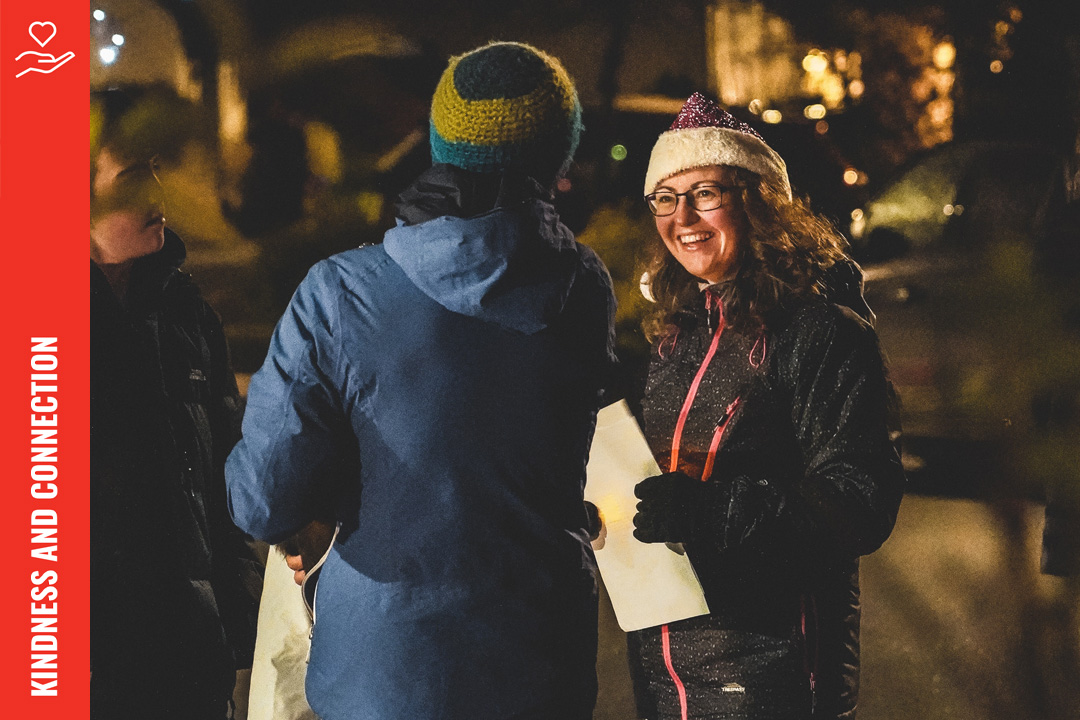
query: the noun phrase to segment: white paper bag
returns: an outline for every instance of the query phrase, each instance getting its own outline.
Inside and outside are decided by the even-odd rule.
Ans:
[[[637,502],[634,492],[635,485],[646,477],[661,474],[640,429],[625,402],[621,401],[600,411],[588,466],[585,498],[597,506],[604,521],[606,534],[603,547],[596,551],[597,562],[620,627],[629,632],[709,613],[700,583],[687,557],[672,550],[662,543],[642,543],[633,537],[633,519]]]

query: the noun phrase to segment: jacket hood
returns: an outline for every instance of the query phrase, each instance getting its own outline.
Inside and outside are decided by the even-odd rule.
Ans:
[[[547,193],[528,177],[505,175],[483,175],[437,164],[399,197],[398,226],[388,231],[383,242],[386,252],[418,289],[447,309],[531,335],[545,328],[563,309],[580,262],[578,247],[571,232],[561,223]]]

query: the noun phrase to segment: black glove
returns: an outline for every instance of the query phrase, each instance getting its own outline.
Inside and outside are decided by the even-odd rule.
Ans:
[[[695,479],[681,472],[673,472],[644,479],[635,488],[635,494],[640,500],[633,522],[635,526],[634,535],[639,541],[648,543],[667,542],[673,543],[692,542],[708,537],[715,531],[727,511],[718,507],[719,499],[716,485]]]

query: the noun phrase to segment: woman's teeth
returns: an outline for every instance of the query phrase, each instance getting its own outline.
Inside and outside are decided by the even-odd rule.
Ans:
[[[680,243],[689,244],[705,241],[712,237],[712,233],[696,233],[679,236]]]

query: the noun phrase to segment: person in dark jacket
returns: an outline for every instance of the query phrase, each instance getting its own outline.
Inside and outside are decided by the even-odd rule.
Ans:
[[[224,490],[223,463],[239,433],[239,398],[220,322],[188,275],[178,269],[186,256],[182,241],[165,227],[163,196],[152,158],[128,135],[135,99],[116,90],[95,97],[96,137],[92,139],[90,304],[91,682],[91,718],[106,720],[137,719],[222,720],[228,716],[238,669],[251,667],[262,565],[228,516]]]
[[[855,266],[842,253],[842,237],[791,193],[784,162],[750,127],[696,93],[653,148],[645,184],[646,199],[655,219],[660,239],[645,281],[656,306],[647,326],[654,343],[643,408],[645,434],[664,474],[639,482],[635,536],[643,542],[682,544],[706,592],[709,614],[629,634],[630,661],[641,716],[650,720],[688,718],[759,720],[855,717],[858,662],[858,557],[876,549],[890,533],[901,501],[903,481],[885,367],[873,328],[852,309],[829,301],[839,295],[870,318],[852,277]]]
[[[338,526],[337,538],[319,572],[306,694],[312,708],[323,720],[583,720],[590,718],[596,695],[597,580],[583,497],[585,466],[602,390],[613,359],[613,295],[607,271],[594,253],[576,242],[553,209],[551,186],[568,165],[579,139],[581,110],[572,82],[558,61],[525,44],[493,43],[451,60],[434,93],[430,129],[433,166],[399,197],[398,222],[381,244],[350,250],[317,264],[300,286],[275,331],[268,357],[251,382],[242,439],[228,459],[227,476],[232,515],[242,529],[275,544],[315,521],[331,517]]]

